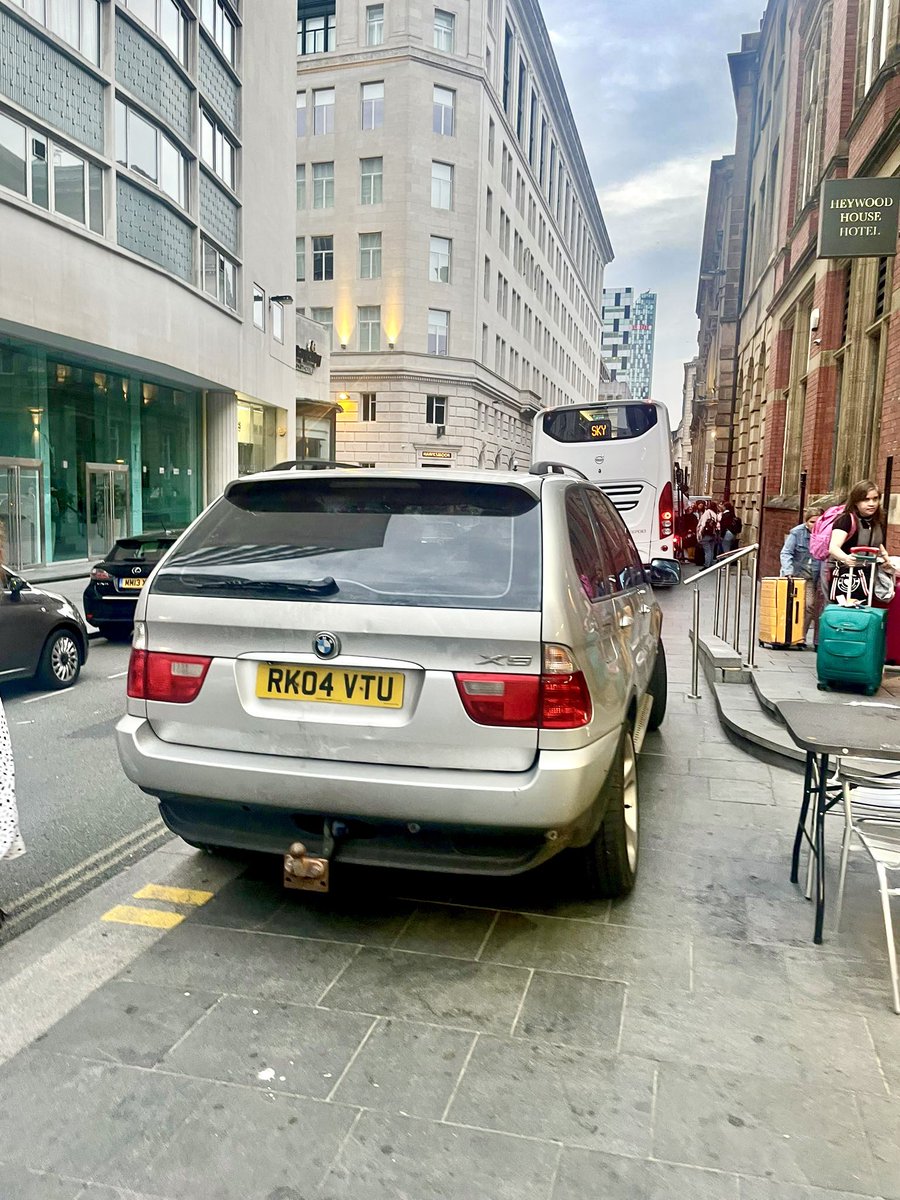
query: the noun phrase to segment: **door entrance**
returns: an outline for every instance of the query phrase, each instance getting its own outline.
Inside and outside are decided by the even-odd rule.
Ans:
[[[5,539],[4,557],[13,569],[23,570],[41,563],[43,556],[43,504],[42,465],[40,460],[0,458],[0,538]]]
[[[130,502],[129,467],[118,464],[87,463],[86,467],[87,477],[86,497],[87,507],[87,545],[89,558],[103,557],[116,539],[128,535],[130,524]]]

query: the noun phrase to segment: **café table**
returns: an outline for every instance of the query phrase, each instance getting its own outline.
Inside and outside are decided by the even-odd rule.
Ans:
[[[842,801],[842,788],[833,784],[829,792],[828,770],[830,758],[877,760],[881,770],[876,772],[876,762],[871,763],[872,775],[880,774],[888,763],[900,763],[900,706],[873,701],[849,700],[845,703],[833,704],[820,701],[786,700],[777,703],[777,709],[792,739],[806,753],[803,798],[793,848],[790,879],[796,883],[798,879],[800,854],[804,838],[809,844],[814,866],[815,943],[822,944],[825,901],[825,818],[828,811]],[[815,807],[810,829],[809,815],[811,804]]]

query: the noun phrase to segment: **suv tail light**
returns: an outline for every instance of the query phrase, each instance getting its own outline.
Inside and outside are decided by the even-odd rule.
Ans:
[[[107,570],[101,567],[93,567],[90,573],[90,580],[97,581],[108,582],[112,578]]]
[[[659,503],[659,538],[669,538],[673,536],[674,504],[673,491],[671,482],[667,482],[661,493]]]
[[[205,656],[176,655],[133,648],[129,662],[127,684],[127,695],[132,698],[177,703],[187,703],[193,701],[199,693],[212,659]]]
[[[467,715],[477,724],[512,728],[566,729],[582,727],[590,722],[592,715],[592,704],[586,679],[566,647],[548,644],[543,647],[543,671],[541,675],[468,673],[455,673],[456,684]]]

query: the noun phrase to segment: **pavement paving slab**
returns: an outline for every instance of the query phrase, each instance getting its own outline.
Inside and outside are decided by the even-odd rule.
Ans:
[[[722,731],[710,693],[693,702],[676,682],[663,730],[648,736],[640,763],[642,868],[633,895],[619,901],[587,900],[573,890],[562,859],[522,879],[490,880],[347,868],[328,897],[284,892],[275,859],[203,856],[175,840],[0,949],[0,1200],[900,1200],[900,1019],[890,1011],[883,931],[871,870],[862,858],[852,860],[841,930],[827,916],[825,945],[812,945],[812,907],[787,875],[801,784],[798,774],[753,760]],[[675,677],[688,677],[688,656],[677,652],[687,628],[689,593],[663,596]],[[169,930],[105,923],[107,910],[142,904],[177,925]],[[180,904],[166,886],[214,892],[208,904]],[[827,830],[830,897],[840,832],[837,820]],[[782,668],[780,687],[804,687],[802,672]]]

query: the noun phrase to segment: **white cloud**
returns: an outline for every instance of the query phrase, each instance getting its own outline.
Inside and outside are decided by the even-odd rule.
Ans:
[[[650,167],[617,185],[604,189],[601,201],[605,213],[617,212],[632,213],[682,201],[704,202],[707,191],[712,154],[705,153],[697,156],[674,158]]]

